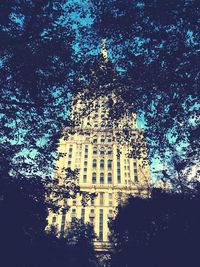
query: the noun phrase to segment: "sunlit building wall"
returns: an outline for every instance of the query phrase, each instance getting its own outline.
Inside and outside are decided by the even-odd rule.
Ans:
[[[74,129],[74,133],[69,135],[68,139],[61,138],[58,149],[58,153],[64,153],[64,157],[59,158],[57,162],[57,176],[62,178],[62,172],[63,168],[79,169],[78,182],[82,191],[98,194],[94,199],[88,201],[88,205],[84,207],[81,202],[81,196],[77,196],[76,199],[71,199],[63,200],[62,206],[68,204],[71,210],[62,214],[50,214],[48,219],[50,224],[56,225],[59,231],[64,232],[71,221],[75,218],[81,219],[85,222],[89,222],[94,226],[94,230],[100,243],[108,241],[109,230],[108,229],[108,221],[114,217],[116,211],[116,207],[120,202],[125,200],[128,195],[139,195],[148,196],[148,187],[150,180],[150,173],[148,161],[144,160],[147,152],[143,150],[141,159],[130,157],[130,153],[133,149],[129,142],[123,141],[124,127],[129,127],[133,139],[138,140],[137,137],[143,134],[137,127],[135,114],[129,115],[125,115],[115,126],[109,121],[108,104],[108,97],[100,97],[93,102],[93,108],[87,112],[87,115],[82,116]],[[71,115],[72,119],[78,113],[83,112],[81,100],[77,100],[73,104]],[[137,146],[137,140],[135,145]]]

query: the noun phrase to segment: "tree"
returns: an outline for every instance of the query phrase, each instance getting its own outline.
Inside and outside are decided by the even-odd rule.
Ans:
[[[125,206],[120,206],[119,211],[115,219],[110,225],[111,233],[110,237],[113,251],[112,258],[112,266],[153,266],[182,266],[195,266],[198,261],[198,244],[200,237],[199,225],[200,217],[197,211],[199,203],[199,195],[198,186],[189,194],[165,192],[157,189],[153,190],[151,198],[142,199],[137,197],[135,198],[130,198]]]
[[[47,206],[45,198],[45,188],[39,177],[32,177],[28,179],[18,175],[17,177],[7,176],[7,177],[1,173],[0,186],[0,209],[1,215],[0,230],[1,242],[0,240],[1,257],[1,261],[4,266],[24,266],[30,263],[34,256],[34,248],[37,243],[43,239],[45,228],[47,224]]]
[[[67,123],[67,111],[69,108],[69,94],[70,90],[68,84],[70,77],[71,68],[73,64],[72,53],[73,32],[69,25],[62,26],[59,20],[63,15],[65,11],[63,7],[64,1],[27,1],[19,2],[14,0],[12,1],[5,1],[0,4],[1,13],[3,14],[0,21],[1,28],[0,37],[1,87],[0,112],[1,116],[1,151],[7,151],[11,148],[14,152],[12,162],[12,171],[27,174],[27,168],[29,173],[38,171],[49,174],[54,158],[52,152],[55,152],[58,140],[62,132],[62,127],[65,127]]]
[[[198,102],[199,94],[198,90],[199,76],[198,62],[199,30],[199,16],[198,1],[194,0],[190,1],[163,1],[159,0],[151,1],[131,1],[112,0],[108,1],[93,1],[91,5],[91,13],[94,19],[91,32],[92,40],[99,42],[99,36],[108,38],[107,42],[110,49],[110,57],[119,73],[122,86],[115,87],[115,91],[119,97],[119,101],[113,106],[113,110],[118,109],[118,115],[123,116],[125,112],[133,112],[140,116],[144,117],[145,130],[145,137],[150,148],[150,158],[157,156],[163,161],[168,158],[173,149],[182,150],[182,154],[188,157],[187,163],[190,164],[196,160],[194,153],[190,152],[190,158],[184,150],[189,151],[191,147],[192,138],[198,130],[198,111],[199,107]],[[106,95],[111,88],[103,85],[96,94]],[[111,111],[113,119],[117,114]]]
[[[88,223],[84,224],[81,220],[75,219],[69,226],[66,230],[66,232],[63,237],[64,241],[67,245],[69,250],[69,255],[70,255],[68,260],[69,264],[69,266],[86,266],[84,267],[90,266],[94,266],[97,262],[96,254],[94,248],[94,241],[96,237],[92,226]]]

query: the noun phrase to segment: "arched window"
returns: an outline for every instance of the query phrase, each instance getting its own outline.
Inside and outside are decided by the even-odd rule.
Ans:
[[[104,184],[104,173],[100,173],[100,184]]]
[[[92,167],[96,169],[97,167],[97,160],[95,159],[93,159],[93,162]]]
[[[93,147],[93,155],[97,155],[97,147]]]
[[[110,134],[107,138],[107,142],[110,143],[112,142],[112,138]],[[110,126],[109,124],[108,126]]]
[[[108,160],[108,165],[107,166],[108,170],[111,170],[112,168],[112,160]]]
[[[108,173],[108,184],[112,184],[112,173]]]
[[[101,147],[100,150],[100,156],[103,156],[105,153],[104,147]]]
[[[104,160],[102,158],[100,161],[100,169],[103,170],[104,168]]]
[[[112,149],[113,148],[109,147],[107,153],[108,156],[112,156]]]
[[[96,173],[94,171],[92,174],[92,184],[96,184]]]
[[[104,136],[101,136],[100,142],[103,143],[105,142]]]

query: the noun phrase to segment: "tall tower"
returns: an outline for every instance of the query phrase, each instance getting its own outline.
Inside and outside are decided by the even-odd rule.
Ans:
[[[109,100],[115,101],[117,97],[113,92],[105,96],[100,96],[93,100],[93,105],[87,108],[87,115],[83,115],[77,124],[74,129],[74,133],[69,135],[68,140],[61,139],[58,149],[59,154],[64,152],[65,156],[59,159],[57,163],[58,173],[64,168],[79,169],[79,175],[78,183],[82,191],[93,193],[97,195],[94,199],[90,200],[87,206],[83,207],[80,196],[75,199],[68,199],[68,205],[72,208],[65,214],[57,215],[53,213],[49,215],[49,224],[56,224],[61,232],[65,230],[68,224],[75,218],[81,219],[85,222],[89,222],[94,226],[94,230],[97,235],[96,247],[101,249],[101,245],[107,242],[109,233],[108,224],[109,220],[115,216],[115,210],[120,201],[124,201],[128,195],[142,194],[145,197],[148,193],[148,186],[150,179],[149,163],[143,165],[146,154],[143,150],[143,156],[139,159],[130,157],[131,145],[127,142],[121,142],[120,136],[123,137],[123,129],[128,126],[132,134],[133,140],[142,135],[142,133],[137,127],[135,114],[124,115],[118,122],[118,125],[113,126],[109,118]],[[73,100],[71,115],[75,121],[77,114],[82,114],[84,109],[84,103],[78,95]],[[103,43],[102,52],[104,60],[107,60],[107,53],[104,41]]]

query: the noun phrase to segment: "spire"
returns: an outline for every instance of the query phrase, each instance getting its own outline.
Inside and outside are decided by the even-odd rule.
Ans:
[[[108,60],[108,52],[106,46],[106,40],[104,37],[102,40],[102,47],[101,51],[103,59],[107,62]]]

